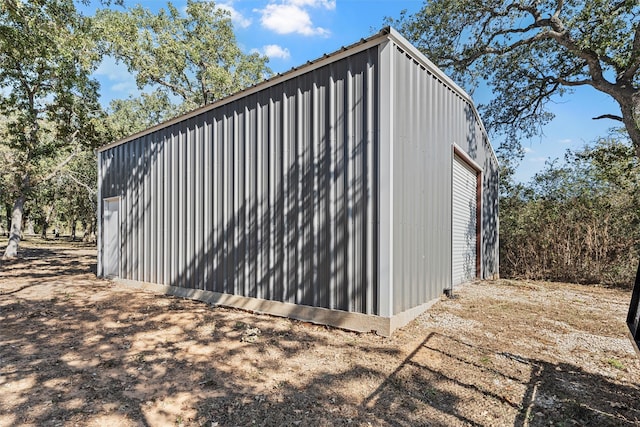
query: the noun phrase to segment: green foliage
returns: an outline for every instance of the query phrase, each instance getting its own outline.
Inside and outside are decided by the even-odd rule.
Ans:
[[[96,168],[93,148],[110,140],[121,138],[154,125],[179,113],[214,101],[261,80],[269,73],[264,56],[242,53],[236,43],[229,16],[210,2],[188,2],[185,15],[171,5],[155,14],[139,6],[125,11],[102,10],[94,17],[86,17],[77,11],[73,0],[6,0],[0,3],[0,158],[0,212],[4,217],[12,212],[14,204],[40,231],[52,227],[73,229],[79,221],[89,233],[95,229],[96,191]],[[141,88],[150,86],[156,89],[139,97],[112,101],[108,117],[98,103],[98,83],[91,78],[91,74],[105,53],[113,54],[133,71]],[[10,243],[5,255],[15,256],[22,220],[18,219]],[[122,4],[120,0],[100,0],[101,5]],[[180,98],[181,105],[172,104],[174,97]],[[78,0],[85,5],[90,0]]]
[[[95,156],[92,150],[84,150],[73,158],[69,163],[52,178],[33,188],[25,206],[25,214],[33,222],[35,231],[44,235],[54,229],[67,233],[71,231],[77,223],[82,224],[87,239],[91,239],[96,227],[96,219],[95,214],[97,207],[96,191],[97,173]]]
[[[188,0],[184,17],[177,8],[170,3],[156,14],[140,6],[132,8],[125,12],[112,10],[100,10],[96,15],[96,24],[100,35],[105,42],[104,50],[127,64],[130,72],[135,73],[139,88],[152,85],[182,99],[184,110],[206,105],[258,82],[264,79],[270,72],[266,66],[267,58],[256,53],[244,54],[237,45],[228,12],[217,8],[213,2],[201,2]]]
[[[109,110],[109,114],[106,121],[106,125],[109,130],[112,139],[119,139],[137,132],[144,130],[172,117],[179,108],[172,104],[166,93],[159,91],[155,91],[150,93],[144,93],[139,97],[130,97],[126,99],[119,99],[111,101]]]
[[[88,145],[98,145],[97,131],[101,126],[102,113],[98,101],[98,84],[89,76],[99,57],[92,41],[87,35],[87,21],[76,12],[72,1],[60,1],[32,2],[6,1],[0,8],[0,82],[0,112],[4,117],[4,124],[0,130],[4,147],[5,178],[10,192],[23,192],[49,175],[60,163],[61,159]]]
[[[479,107],[487,125],[491,130],[513,136],[531,136],[540,132],[541,127],[553,117],[546,107],[549,101],[570,91],[577,86],[589,86],[610,96],[619,104],[622,116],[616,111],[603,113],[602,117],[622,121],[636,148],[636,154],[640,156],[640,4],[637,0],[547,0],[532,2],[516,0],[440,0],[426,2],[420,11],[409,17],[405,12],[399,20],[388,20],[393,24],[434,62],[471,91],[480,80],[486,82],[495,96],[488,104]]]
[[[626,369],[625,365],[622,362],[617,359],[613,358],[610,358],[605,361],[609,364],[609,365],[619,370],[624,370]]]
[[[567,152],[563,165],[557,161],[551,162],[526,185],[514,183],[503,195],[500,205],[501,274],[506,277],[523,277],[533,279],[547,279],[587,283],[632,284],[640,248],[640,165],[630,141],[619,134],[613,134],[578,152]]]
[[[6,0],[0,4],[0,118],[0,158],[2,191],[0,197],[7,213],[13,211],[19,214],[12,220],[11,233],[5,256],[10,257],[16,256],[22,228],[23,213],[44,225],[53,210],[53,203],[65,203],[78,214],[92,214],[96,209],[70,201],[69,194],[60,192],[54,181],[73,170],[73,164],[88,155],[93,156],[91,149],[105,140],[104,114],[98,102],[98,83],[90,77],[101,56],[93,37],[90,20],[78,13],[72,0],[46,0],[30,1]],[[89,187],[93,182],[83,183]]]

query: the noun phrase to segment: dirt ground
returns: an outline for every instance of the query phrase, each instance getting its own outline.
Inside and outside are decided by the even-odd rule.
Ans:
[[[95,277],[95,249],[75,243],[26,241],[19,260],[0,264],[0,426],[331,426],[335,425],[444,426],[565,426],[578,425],[611,426],[640,425],[640,361],[628,339],[625,321],[631,291],[553,283],[505,281],[481,282],[465,286],[389,338],[344,331],[291,320],[244,312],[132,289]]]

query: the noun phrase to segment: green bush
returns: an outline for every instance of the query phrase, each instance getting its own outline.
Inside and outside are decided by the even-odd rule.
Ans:
[[[640,252],[640,194],[640,168],[631,143],[617,134],[600,140],[579,152],[567,152],[564,163],[551,162],[527,184],[513,184],[503,187],[500,209],[501,276],[508,278],[520,278],[629,286],[633,283]]]

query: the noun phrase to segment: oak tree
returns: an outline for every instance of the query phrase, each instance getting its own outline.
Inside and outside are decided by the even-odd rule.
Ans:
[[[412,15],[403,13],[399,19],[391,22],[399,27],[400,31],[439,66],[445,69],[465,86],[472,86],[480,81],[485,81],[496,96],[481,109],[488,126],[494,131],[529,136],[539,132],[541,126],[553,117],[547,108],[548,102],[557,96],[564,95],[579,86],[588,86],[609,96],[618,104],[620,111],[603,111],[596,119],[610,119],[622,123],[633,143],[636,156],[640,156],[640,1],[631,0],[428,0],[418,12]]]
[[[115,99],[110,102],[108,110],[108,115],[106,123],[111,138],[115,139],[119,139],[153,126],[172,117],[179,108],[173,105],[168,95],[164,92],[157,90],[149,93],[142,93],[139,97],[130,96],[125,99]]]
[[[96,140],[96,128],[101,126],[102,115],[97,93],[98,83],[89,77],[99,57],[91,38],[87,20],[78,13],[72,0],[44,0],[25,2],[18,0],[5,0],[0,5],[0,112],[4,117],[1,135],[4,191],[12,201],[11,223],[9,241],[4,253],[4,258],[16,257],[21,235],[25,202],[33,189],[55,176],[79,154]]]
[[[166,9],[161,9],[155,13],[138,5],[125,11],[108,9],[97,11],[96,24],[100,37],[105,41],[104,50],[126,64],[130,72],[134,74],[138,85],[141,89],[149,85],[180,99],[183,104],[182,111],[208,104],[263,80],[270,72],[266,65],[268,58],[257,53],[244,54],[236,42],[230,17],[227,11],[216,7],[213,1],[200,2],[188,0],[184,14],[169,2]]]

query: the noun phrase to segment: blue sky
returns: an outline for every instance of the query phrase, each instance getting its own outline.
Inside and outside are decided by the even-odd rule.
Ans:
[[[247,52],[256,50],[270,57],[269,65],[274,72],[282,72],[345,46],[353,43],[376,32],[382,27],[385,16],[398,17],[401,11],[416,12],[421,6],[423,1],[413,0],[220,0],[217,5],[230,11],[239,45]],[[527,153],[517,172],[516,179],[527,182],[534,173],[542,169],[546,160],[562,157],[567,149],[575,150],[603,135],[618,123],[608,120],[594,120],[590,118],[607,113],[619,113],[619,108],[612,100],[590,88],[578,88],[575,93],[560,99],[550,107],[556,115],[555,120],[543,129],[544,135],[522,143]],[[111,99],[124,98],[138,93],[134,79],[124,67],[107,58],[95,74],[102,86],[102,101],[105,106]],[[139,3],[150,9],[157,9],[166,5],[164,1],[147,0],[138,2],[124,0],[127,7]],[[487,102],[492,94],[484,90],[477,90],[473,97],[477,103]],[[185,6],[185,1],[173,1],[177,7]],[[495,147],[500,141],[494,141]]]

